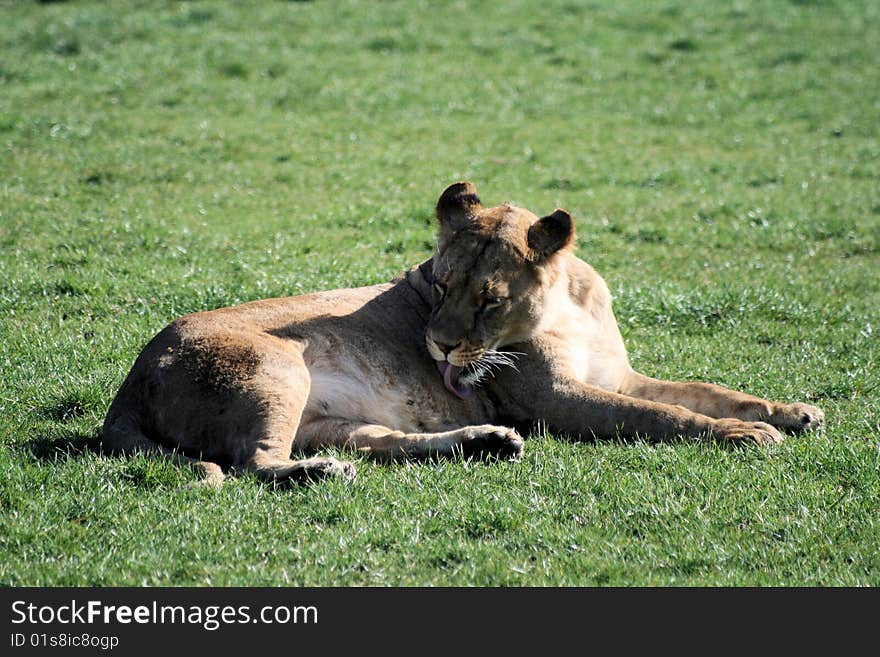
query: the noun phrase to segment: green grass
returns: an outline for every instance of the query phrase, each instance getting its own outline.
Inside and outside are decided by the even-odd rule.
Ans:
[[[880,85],[880,4],[865,1],[566,2],[327,2],[193,3],[2,2],[0,12],[0,585],[880,585]],[[261,298],[384,281],[427,256],[433,243],[432,205],[448,182],[472,178],[486,202],[511,201],[543,213],[563,206],[578,218],[579,253],[607,278],[634,366],[657,377],[711,380],[778,400],[814,402],[828,414],[827,432],[790,439],[778,448],[729,451],[712,444],[572,443],[554,435],[531,435],[523,461],[491,465],[458,461],[382,466],[358,459],[358,481],[277,491],[245,476],[217,490],[178,489],[195,474],[154,459],[105,457],[94,450],[104,412],[140,349],[155,332],[180,314]]]

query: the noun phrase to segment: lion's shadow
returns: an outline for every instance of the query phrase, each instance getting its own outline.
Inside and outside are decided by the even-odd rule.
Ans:
[[[41,461],[51,461],[64,460],[81,457],[89,453],[100,455],[104,453],[101,447],[101,440],[102,434],[100,428],[96,428],[91,431],[76,430],[66,431],[59,435],[50,435],[38,436],[25,442],[26,449],[34,459]]]

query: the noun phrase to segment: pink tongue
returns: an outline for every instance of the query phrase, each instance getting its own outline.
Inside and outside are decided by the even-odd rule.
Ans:
[[[437,366],[443,377],[444,384],[447,389],[461,399],[466,400],[472,397],[474,393],[473,388],[460,383],[458,379],[462,368],[451,364],[445,361],[437,361]]]

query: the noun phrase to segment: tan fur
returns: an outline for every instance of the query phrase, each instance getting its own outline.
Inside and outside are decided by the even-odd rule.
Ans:
[[[161,331],[143,350],[110,407],[104,425],[104,445],[122,452],[153,451],[203,469],[208,483],[220,484],[227,469],[250,471],[269,481],[300,481],[335,475],[354,476],[353,465],[330,458],[292,459],[292,453],[330,446],[350,448],[383,460],[464,454],[515,457],[522,452],[522,438],[508,426],[526,427],[537,421],[577,438],[620,436],[713,438],[725,442],[776,443],[783,439],[777,428],[796,431],[823,426],[823,412],[809,405],[775,403],[706,383],[660,381],[631,370],[603,278],[573,254],[574,223],[563,209],[542,218],[510,204],[483,209],[472,183],[456,183],[445,190],[438,203],[439,234],[435,255],[389,284],[256,302],[182,317]],[[508,366],[499,365],[477,385],[471,398],[460,399],[445,387],[436,360],[471,369],[493,357],[493,350],[508,352]]]

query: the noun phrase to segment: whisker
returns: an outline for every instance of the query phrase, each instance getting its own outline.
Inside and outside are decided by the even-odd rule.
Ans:
[[[488,375],[494,376],[501,371],[503,367],[510,367],[517,372],[520,372],[515,362],[519,357],[526,355],[522,352],[502,351],[492,349],[488,349],[484,351],[465,367],[465,371],[460,379],[468,385],[475,385]]]
[[[525,355],[520,352],[503,352],[492,350],[487,350],[480,358],[479,360],[499,366],[507,366],[512,367],[515,371],[519,372],[519,371],[514,362],[520,355]]]

